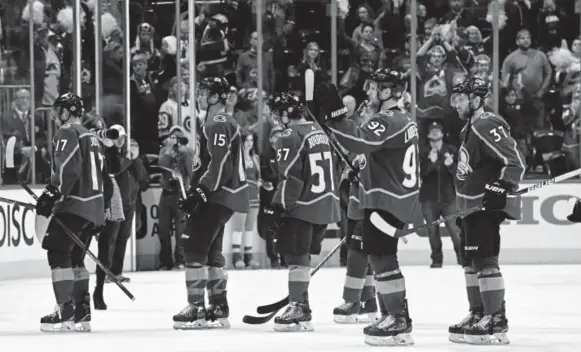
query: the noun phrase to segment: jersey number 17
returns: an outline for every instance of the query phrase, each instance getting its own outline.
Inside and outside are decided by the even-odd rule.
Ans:
[[[102,175],[103,167],[103,163],[104,159],[103,154],[97,151],[92,151],[88,154],[90,154],[90,160],[91,178],[92,190],[94,191],[103,192],[103,180],[99,178],[99,175]]]

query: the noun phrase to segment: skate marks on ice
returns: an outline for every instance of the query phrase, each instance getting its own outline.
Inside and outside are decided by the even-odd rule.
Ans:
[[[273,332],[273,322],[255,327],[242,323],[242,317],[264,302],[278,299],[286,294],[288,273],[284,271],[250,271],[230,272],[228,289],[231,313],[229,330],[174,331],[172,325],[172,315],[185,305],[184,272],[132,273],[131,289],[141,299],[133,303],[127,301],[123,294],[112,286],[106,286],[105,298],[110,310],[93,312],[92,333],[47,334],[39,332],[39,317],[55,304],[49,279],[19,280],[4,282],[0,287],[0,341],[3,351],[29,351],[87,352],[109,350],[126,350],[177,352],[197,350],[208,352],[218,351],[255,352],[269,351],[292,352],[297,350],[342,352],[373,348],[365,345],[362,324],[350,325],[333,323],[333,307],[340,302],[345,269],[323,269],[313,280],[310,286],[310,294],[314,332],[286,334]],[[577,302],[581,289],[580,266],[503,266],[502,270],[507,286],[507,314],[511,344],[507,346],[470,346],[448,342],[448,325],[455,323],[467,313],[463,273],[460,268],[449,266],[437,270],[421,267],[404,267],[402,270],[406,278],[410,314],[413,321],[414,347],[389,348],[436,352],[445,351],[502,351],[564,352],[577,351],[581,345],[581,306]]]

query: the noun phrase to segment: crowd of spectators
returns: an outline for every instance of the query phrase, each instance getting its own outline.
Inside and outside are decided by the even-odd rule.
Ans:
[[[279,92],[292,91],[305,100],[305,71],[310,68],[315,74],[315,83],[331,78],[331,14],[337,14],[337,82],[340,92],[357,106],[365,99],[364,84],[368,74],[378,68],[397,68],[409,74],[410,82],[415,79],[415,116],[420,127],[423,183],[439,189],[422,190],[422,202],[438,205],[424,207],[428,219],[452,211],[449,206],[453,198],[446,184],[450,182],[463,125],[450,103],[452,86],[468,76],[477,76],[493,83],[493,48],[498,46],[499,88],[487,101],[488,109],[494,109],[495,99],[529,165],[528,175],[539,177],[561,173],[580,166],[579,128],[581,39],[579,35],[581,0],[497,0],[499,16],[493,16],[494,0],[417,0],[416,19],[412,18],[411,0],[337,0],[337,10],[332,12],[328,0],[263,0],[261,43],[255,26],[257,13],[256,0],[199,1],[196,10],[195,67],[189,67],[187,1],[182,1],[181,16],[176,18],[175,3],[150,0],[130,0],[130,33],[123,33],[123,2],[100,1],[103,44],[101,68],[96,70],[93,15],[96,0],[82,0],[81,92],[89,115],[97,110],[108,127],[117,124],[130,128],[133,141],[147,165],[163,160],[164,165],[178,168],[192,142],[186,141],[191,127],[201,122],[190,120],[195,103],[189,101],[189,74],[195,74],[197,79],[214,75],[225,75],[233,87],[227,106],[244,128],[249,146],[248,167],[259,164],[263,174],[267,171],[275,122],[270,113],[270,97]],[[72,10],[70,0],[35,0],[31,12],[25,0],[3,0],[0,6],[0,105],[1,111],[0,184],[12,184],[19,180],[32,180],[33,163],[36,183],[44,183],[49,175],[51,124],[45,113],[59,93],[70,89],[74,75]],[[175,199],[176,186],[150,167],[151,181],[161,183],[170,210]],[[170,244],[164,242],[164,268],[181,262],[179,254],[172,259]],[[441,243],[434,237],[432,258],[435,264],[441,263]],[[499,20],[499,43],[493,43],[492,21]],[[274,185],[257,177],[256,181],[261,194]],[[170,212],[164,216],[164,232],[179,214]],[[95,91],[94,76],[100,72],[102,76],[102,93]],[[29,53],[29,22],[33,24],[34,52]],[[238,260],[238,267],[254,266],[250,252],[243,264]],[[124,91],[126,74],[132,75],[129,92]],[[95,107],[95,94],[100,94],[101,109]],[[413,39],[417,49],[414,63],[411,53]],[[264,99],[264,108],[258,112],[259,95]],[[130,73],[124,70],[124,60],[130,60]],[[448,229],[456,239],[454,224],[448,224]],[[258,52],[262,52],[262,68],[258,67]],[[131,116],[126,116],[125,101],[130,106]],[[31,54],[35,81],[31,83]],[[412,35],[412,22],[416,23],[417,35]],[[126,40],[130,42],[131,52],[125,52]],[[238,232],[243,236],[246,229],[242,224]],[[31,100],[38,111],[30,112]],[[262,92],[258,91],[259,76],[262,81]],[[181,69],[181,82],[175,77]],[[235,246],[245,247],[238,239]]]

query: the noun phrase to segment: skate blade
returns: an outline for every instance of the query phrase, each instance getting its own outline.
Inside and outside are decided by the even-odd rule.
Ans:
[[[373,323],[379,320],[378,314],[374,313],[366,313],[364,314],[341,315],[334,315],[333,322],[340,324],[347,324],[368,323]]]
[[[65,322],[61,323],[53,324],[41,323],[41,331],[44,332],[54,333],[69,332],[75,332],[75,324],[72,322]]]
[[[449,341],[455,343],[466,343],[464,336],[464,334],[450,333],[449,337]]]
[[[228,318],[221,318],[214,321],[206,321],[206,329],[229,329],[231,326],[229,321]]]
[[[174,322],[173,327],[174,329],[179,330],[196,330],[207,329],[207,321],[204,319],[200,319],[192,322]]]
[[[404,333],[394,336],[372,336],[366,335],[364,341],[367,345],[376,346],[410,346],[414,344],[414,341],[410,333]]]
[[[464,335],[464,339],[466,343],[470,344],[479,345],[505,345],[510,343],[510,342],[506,333],[497,333],[490,335]]]
[[[86,321],[87,322],[83,322],[75,323],[75,331],[78,332],[91,332],[91,327],[90,322]]]
[[[305,322],[286,324],[276,324],[275,322],[274,329],[275,331],[280,332],[313,332],[314,328],[311,322],[309,321],[310,322]]]

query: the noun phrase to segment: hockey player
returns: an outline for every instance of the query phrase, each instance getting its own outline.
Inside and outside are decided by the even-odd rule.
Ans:
[[[277,153],[278,167],[280,172],[278,185],[272,202],[277,217],[282,221],[278,231],[278,248],[289,266],[289,306],[281,315],[275,318],[274,330],[279,332],[294,331],[313,331],[308,295],[308,289],[310,278],[310,254],[320,254],[321,245],[327,225],[340,221],[340,216],[337,177],[334,172],[335,160],[328,136],[318,125],[305,119],[303,107],[298,98],[291,94],[283,93],[275,98],[273,110],[279,120],[286,128],[277,143]]]
[[[377,303],[375,295],[375,283],[372,270],[369,264],[367,255],[362,252],[362,231],[364,215],[364,211],[360,208],[359,195],[359,185],[353,174],[355,171],[349,170],[347,177],[350,184],[347,212],[346,244],[348,248],[346,267],[346,273],[343,291],[343,298],[344,302],[333,310],[334,320],[337,323],[363,323],[375,320],[377,311]],[[365,157],[362,153],[353,159],[353,164],[355,168],[360,168]]]
[[[235,212],[246,213],[249,209],[248,200],[249,196],[242,150],[242,142],[239,125],[224,109],[230,86],[225,79],[216,77],[202,79],[197,90],[197,99],[201,108],[207,112],[201,135],[199,156],[201,160],[201,165],[192,181],[187,198],[180,201],[180,206],[188,216],[184,232],[181,236],[182,245],[184,250],[185,270],[188,304],[182,311],[173,317],[174,329],[229,328],[229,309],[226,296],[227,274],[224,268],[225,260],[222,251],[223,226]],[[206,289],[209,297],[209,306],[205,309],[204,300]]]
[[[36,206],[37,215],[60,220],[63,224],[88,245],[90,232],[95,228],[105,224],[105,206],[103,168],[103,154],[100,142],[95,135],[82,125],[83,105],[81,98],[71,93],[67,93],[57,98],[53,106],[53,115],[59,127],[53,138],[52,175],[50,182],[38,199]],[[90,311],[89,274],[84,265],[84,251],[76,246],[63,227],[51,219],[45,236],[42,241],[42,246],[47,252],[54,292],[58,306],[54,313],[41,318],[41,330],[47,332],[90,331],[91,312]]]
[[[468,215],[461,220],[461,241],[463,245],[463,262],[470,313],[466,318],[449,328],[450,341],[477,344],[505,344],[509,343],[506,333],[508,329],[504,301],[504,281],[499,268],[498,258],[500,247],[500,224],[506,219],[520,219],[520,197],[508,197],[508,193],[517,189],[526,169],[524,159],[509,131],[509,126],[503,118],[492,113],[484,111],[484,102],[489,92],[488,83],[478,78],[471,78],[453,88],[452,104],[462,119],[468,121],[462,132],[462,144],[459,151],[459,160],[456,174],[458,207],[460,211],[476,206],[483,205],[485,210]]]
[[[361,182],[359,195],[360,205],[364,212],[362,235],[364,253],[368,254],[371,265],[375,274],[376,286],[388,314],[364,329],[366,343],[372,345],[413,345],[411,320],[408,313],[404,278],[401,272],[397,258],[398,240],[387,235],[373,225],[370,220],[371,214],[376,213],[384,219],[389,229],[382,229],[392,233],[413,221],[413,210],[416,206],[419,190],[418,135],[416,123],[404,112],[398,108],[398,102],[405,90],[406,83],[401,73],[387,69],[380,69],[370,75],[366,84],[366,91],[371,104],[376,110],[374,116],[361,126],[357,126],[354,122],[344,118],[346,111],[334,85],[327,82],[319,84],[317,95],[325,115],[325,123],[343,146],[351,152],[365,155],[365,160],[360,173]]]

